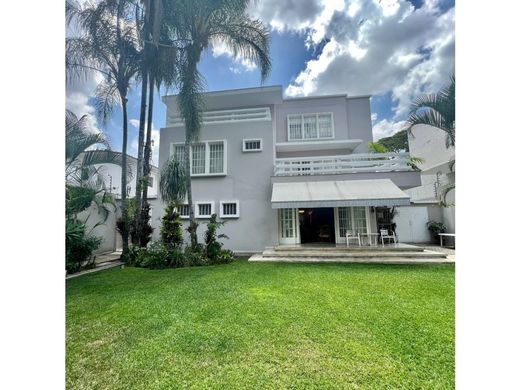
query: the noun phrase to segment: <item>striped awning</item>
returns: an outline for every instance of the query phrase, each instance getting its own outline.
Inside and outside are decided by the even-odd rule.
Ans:
[[[271,200],[273,209],[286,208],[343,207],[366,206],[398,206],[410,204],[410,197],[398,187],[389,179],[377,179],[373,180],[323,181],[273,183],[272,196]]]

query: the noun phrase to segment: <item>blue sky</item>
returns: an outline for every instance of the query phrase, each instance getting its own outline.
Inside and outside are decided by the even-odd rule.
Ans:
[[[251,6],[250,13],[270,27],[272,71],[264,85],[282,85],[285,97],[342,93],[373,95],[371,102],[374,139],[390,135],[402,128],[410,102],[420,94],[434,92],[443,86],[454,71],[454,2],[445,0],[406,1],[402,0],[364,0],[360,1],[326,0],[259,0]],[[199,69],[205,78],[207,91],[260,86],[259,69],[242,58],[234,59],[228,49],[217,43],[203,54]],[[106,125],[96,120],[91,98],[96,85],[100,80],[99,76],[87,81],[67,85],[67,107],[79,115],[90,114],[93,127],[106,133],[114,150],[121,150],[121,109],[116,109],[110,121]],[[140,87],[135,86],[129,96],[129,154],[136,155]],[[158,158],[159,129],[165,124],[165,108],[159,98],[166,90],[156,95],[154,115],[154,161]]]

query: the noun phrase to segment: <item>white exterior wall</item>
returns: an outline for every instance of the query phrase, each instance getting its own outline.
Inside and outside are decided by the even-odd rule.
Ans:
[[[105,176],[105,183],[108,189],[110,183],[110,175],[112,179],[111,193],[120,196],[121,194],[121,167],[113,164],[105,164],[100,167],[100,172]],[[129,155],[128,159],[133,173],[132,177],[127,179],[127,184],[130,189],[129,197],[135,197],[136,187],[136,182],[137,160]],[[158,193],[159,172],[157,167],[152,166],[151,175],[153,178],[153,186],[148,188],[148,198],[156,198]],[[100,166],[95,166],[99,168]]]

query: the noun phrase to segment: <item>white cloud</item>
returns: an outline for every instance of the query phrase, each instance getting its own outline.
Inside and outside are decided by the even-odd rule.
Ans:
[[[66,92],[66,108],[70,110],[79,117],[87,114],[90,124],[90,128],[95,132],[101,132],[95,114],[95,110],[93,106],[88,103],[89,97],[94,95],[94,92],[97,86],[102,80],[102,76],[92,73],[87,79],[75,80],[72,82],[67,83]]]
[[[245,58],[240,55],[235,56],[232,50],[226,45],[220,42],[213,42],[212,45],[212,53],[215,58],[222,56],[232,59],[234,65],[230,67],[230,71],[234,73],[238,73],[249,72],[257,69],[256,64],[250,60]]]
[[[140,120],[138,119],[131,119],[128,121],[130,125],[137,129],[139,128]]]
[[[322,39],[327,38],[320,56],[307,62],[305,68],[294,79],[284,92],[289,96],[299,96],[313,94],[324,94],[347,93],[351,95],[366,94],[378,95],[390,92],[394,107],[394,121],[402,120],[408,111],[410,103],[417,95],[438,90],[447,82],[454,69],[454,9],[441,13],[438,0],[426,0],[421,8],[415,9],[410,2],[403,0],[358,0],[350,1],[308,0],[297,2],[290,0],[266,1],[261,2],[252,13],[277,30],[289,30],[304,34],[307,44],[314,46],[324,43]]]
[[[385,119],[384,119],[374,124],[373,129],[373,136],[375,141],[376,141],[382,138],[390,136],[404,129],[406,125],[406,120],[399,121],[395,122]]]

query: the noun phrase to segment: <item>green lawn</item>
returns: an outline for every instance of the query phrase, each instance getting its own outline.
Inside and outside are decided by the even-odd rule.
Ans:
[[[231,264],[187,269],[151,270],[131,268],[110,270],[69,280],[66,287],[67,322],[66,388],[75,389],[328,389],[454,389],[454,267],[450,265],[412,266],[325,264],[268,264],[237,261]]]

